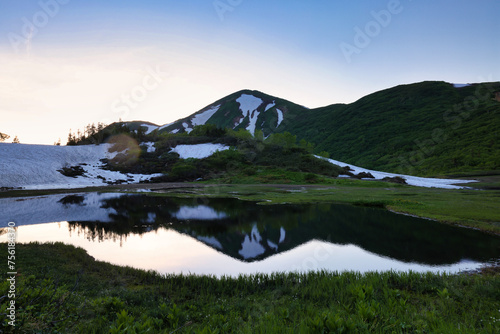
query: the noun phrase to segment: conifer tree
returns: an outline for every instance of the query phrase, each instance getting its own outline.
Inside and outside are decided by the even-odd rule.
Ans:
[[[2,142],[8,139],[9,137],[10,139],[10,136],[6,134],[0,132],[0,142]]]

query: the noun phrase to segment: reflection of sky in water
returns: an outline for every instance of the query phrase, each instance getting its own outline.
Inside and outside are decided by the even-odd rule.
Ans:
[[[87,240],[84,234],[76,231],[69,232],[68,223],[63,222],[17,227],[17,243],[24,243],[32,241],[47,242],[59,241],[81,247],[97,260],[105,261],[118,265],[126,265],[138,268],[156,270],[162,273],[182,273],[224,275],[236,276],[240,274],[319,270],[343,271],[348,270],[365,272],[393,270],[398,271],[438,271],[455,272],[479,267],[481,263],[465,261],[450,266],[432,266],[407,263],[379,256],[352,245],[342,246],[314,240],[290,250],[257,262],[245,263],[228,256],[204,244],[222,247],[216,238],[211,237],[208,241],[203,237],[198,237],[202,242],[176,231],[162,228],[142,235],[130,234],[121,240],[97,242]],[[254,243],[261,238],[258,230],[255,225],[250,234],[246,235],[242,245],[242,250],[249,249],[244,243]],[[282,227],[280,240],[284,240],[285,231]]]

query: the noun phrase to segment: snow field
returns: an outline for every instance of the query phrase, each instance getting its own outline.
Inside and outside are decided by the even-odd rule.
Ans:
[[[129,183],[149,179],[155,175],[126,174],[101,169],[103,165],[101,159],[112,158],[118,153],[108,153],[110,144],[73,146],[62,146],[15,144],[0,143],[0,187],[7,187],[31,189],[77,188],[81,187],[106,185],[106,181],[114,182],[119,180],[123,180]],[[57,170],[73,166],[81,166],[85,172],[85,176],[69,177],[63,175]]]
[[[201,159],[208,157],[218,151],[223,151],[228,149],[231,147],[220,144],[204,143],[206,144],[186,145],[178,145],[170,151],[178,153],[181,159],[186,159],[190,158]]]

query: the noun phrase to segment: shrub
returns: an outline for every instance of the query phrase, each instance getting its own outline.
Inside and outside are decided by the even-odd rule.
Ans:
[[[239,166],[246,161],[244,155],[239,151],[235,149],[228,149],[230,150],[218,151],[211,156],[206,159],[206,162],[209,168],[214,168],[219,170],[224,169],[222,170],[232,169]]]
[[[83,168],[80,166],[70,166],[68,167],[63,167],[62,169],[58,170],[57,171],[61,173],[61,174],[65,176],[70,177],[76,178],[78,176],[84,176],[85,172]]]
[[[210,124],[207,124],[203,125],[196,125],[190,133],[189,136],[204,136],[208,137],[217,138],[225,136],[227,132],[226,129],[217,127],[216,125]]]
[[[181,181],[186,180],[193,180],[202,177],[203,173],[199,170],[194,161],[184,160],[185,161],[180,161],[173,166],[169,174],[169,179]]]

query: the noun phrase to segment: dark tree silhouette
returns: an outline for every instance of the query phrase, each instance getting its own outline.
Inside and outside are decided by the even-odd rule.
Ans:
[[[10,138],[10,136],[6,134],[0,132],[0,142],[2,142],[9,138]]]

